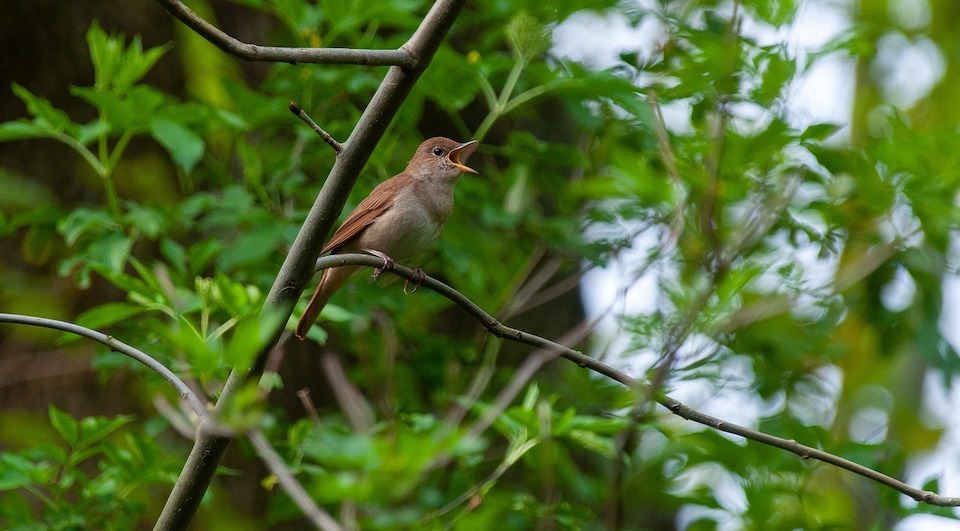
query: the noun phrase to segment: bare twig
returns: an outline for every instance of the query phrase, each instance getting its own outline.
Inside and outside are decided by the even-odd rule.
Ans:
[[[444,416],[444,426],[451,431],[462,422],[469,409],[479,398],[490,382],[495,372],[496,361],[502,342],[500,338],[492,337],[488,334],[483,335],[489,339],[483,346],[483,350],[479,364],[473,369],[473,376],[465,391],[461,395],[460,400],[454,401],[453,405]]]
[[[248,431],[247,436],[268,468],[276,477],[281,486],[302,511],[310,520],[317,529],[328,531],[341,531],[343,528],[330,514],[314,503],[304,488],[296,479],[281,457],[274,449],[260,429]]]
[[[368,433],[372,430],[375,420],[372,409],[360,392],[348,379],[339,361],[335,355],[326,351],[321,358],[321,366],[336,399],[355,432],[360,433]]]
[[[321,139],[332,147],[337,154],[342,150],[342,144],[336,140],[316,123],[296,102],[290,100],[288,107],[290,111],[300,119],[309,125],[321,138]]]
[[[261,46],[242,42],[209,23],[190,9],[179,0],[156,0],[162,5],[176,18],[226,53],[248,61],[284,62],[289,63],[344,64],[375,66],[395,66],[406,69],[416,68],[418,64],[416,56],[405,48],[394,50],[379,50],[336,48],[305,48]]]
[[[578,270],[552,285],[540,291],[533,293],[527,298],[517,303],[512,309],[512,315],[518,315],[537,307],[565,294],[579,287],[584,275],[596,266],[589,265]]]
[[[298,390],[296,394],[307,412],[309,417],[313,420],[315,425],[319,426],[321,422],[318,412],[315,405],[310,397],[309,389],[304,388],[299,390]]]
[[[656,136],[662,160],[673,185],[677,192],[683,194],[682,183],[682,177],[676,165],[676,157],[673,151],[656,91],[649,88],[648,97],[652,112],[655,136]],[[686,195],[682,196],[675,210],[674,218],[670,225],[669,236],[666,243],[668,247],[673,247],[678,241],[683,230],[686,210]]]
[[[382,363],[382,370],[380,382],[374,382],[373,388],[380,389],[375,399],[386,419],[390,421],[395,420],[397,415],[397,404],[395,384],[396,378],[396,362],[400,348],[399,341],[394,324],[388,315],[383,310],[374,310],[372,314],[372,324],[378,329],[383,340],[383,349],[382,354],[379,358]]]
[[[534,271],[533,268],[539,263],[541,257],[546,254],[543,246],[538,245],[536,249],[535,261],[530,262],[529,268],[520,279],[522,282],[508,299],[504,307],[496,314],[501,318],[506,319],[521,313],[516,310],[546,284],[563,265],[563,259],[554,255]]]
[[[0,313],[0,322],[29,325],[66,331],[92,340],[107,346],[111,350],[125,355],[139,362],[155,372],[171,385],[190,406],[193,411],[201,420],[208,417],[207,409],[202,400],[177,376],[165,366],[147,354],[110,336],[94,330],[71,323],[39,317],[12,314]]]
[[[539,349],[531,354],[515,372],[512,378],[493,401],[491,407],[466,432],[464,439],[478,438],[507,408],[544,364],[556,358],[560,353],[552,349]],[[595,319],[589,322],[582,322],[559,339],[563,343],[578,343],[595,329],[600,319]]]
[[[840,457],[799,443],[745,427],[699,412],[668,396],[658,392],[656,401],[676,415],[711,428],[794,453],[804,459],[814,459],[837,466],[894,489],[917,501],[936,506],[949,507],[960,507],[960,497],[941,496],[933,492],[917,489],[905,483],[867,467]],[[421,285],[447,298],[465,310],[481,323],[488,331],[498,337],[557,352],[561,356],[579,365],[642,392],[647,386],[627,374],[579,352],[544,338],[505,326],[455,289],[429,276],[424,276]],[[383,265],[382,259],[371,255],[357,254],[339,254],[322,257],[315,263],[318,269],[351,265],[377,268]],[[393,268],[387,271],[409,280],[420,278],[416,270],[396,263]]]
[[[174,407],[162,396],[153,396],[153,403],[158,413],[162,416],[169,422],[171,427],[187,440],[193,440],[195,436],[195,427],[185,420],[182,411]]]

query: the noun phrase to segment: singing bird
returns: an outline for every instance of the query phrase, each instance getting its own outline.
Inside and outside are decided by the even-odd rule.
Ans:
[[[334,254],[364,251],[372,252],[386,259],[405,260],[420,254],[437,241],[454,204],[453,188],[463,173],[477,174],[477,171],[465,165],[466,159],[479,147],[476,141],[461,143],[442,137],[435,137],[422,142],[403,172],[381,183],[360,203],[337,230],[321,252]],[[344,266],[324,269],[319,283],[297,326],[296,335],[302,340],[332,296],[360,266]]]

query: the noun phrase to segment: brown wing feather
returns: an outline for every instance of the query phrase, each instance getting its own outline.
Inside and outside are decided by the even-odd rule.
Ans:
[[[391,207],[393,206],[396,193],[410,177],[407,173],[402,173],[381,183],[358,205],[337,230],[321,252],[321,255],[336,250],[360,234],[363,230]]]

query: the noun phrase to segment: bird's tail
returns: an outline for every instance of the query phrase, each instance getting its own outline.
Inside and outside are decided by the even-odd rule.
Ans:
[[[304,340],[310,328],[316,321],[322,310],[333,295],[342,285],[359,267],[341,267],[324,269],[319,283],[308,305],[298,323],[295,334],[300,340]]]

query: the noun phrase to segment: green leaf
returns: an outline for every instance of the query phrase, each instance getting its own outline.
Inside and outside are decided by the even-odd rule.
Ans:
[[[19,98],[26,104],[28,112],[35,117],[34,123],[39,127],[50,132],[62,132],[68,129],[73,123],[64,111],[55,108],[46,99],[36,96],[24,87],[16,83],[12,83],[12,89],[15,95]]]
[[[57,229],[64,238],[68,245],[75,245],[82,237],[90,235],[100,235],[120,228],[106,211],[83,208],[78,208],[57,223]]]
[[[124,46],[124,34],[109,35],[102,29],[98,22],[94,21],[87,33],[87,39],[91,60],[94,66],[95,73],[96,87],[103,89],[110,88],[122,93],[129,89],[147,73],[169,48],[169,45],[152,48],[143,53],[140,36],[135,36],[128,47]]]
[[[166,217],[162,212],[155,208],[146,207],[132,202],[127,202],[127,212],[124,217],[124,221],[140,230],[143,234],[152,239],[158,237],[161,232],[165,229]]]
[[[241,235],[220,254],[219,266],[223,271],[231,272],[243,266],[262,262],[274,254],[283,237],[284,226],[276,223],[264,223],[250,229]]]
[[[612,439],[608,437],[603,437],[593,432],[579,429],[575,429],[564,435],[565,437],[583,448],[596,453],[609,459],[614,459],[616,455],[615,447]]]
[[[218,271],[214,278],[213,289],[213,299],[230,314],[236,317],[260,307],[260,291],[254,286],[249,286],[238,282],[234,282],[230,277]]]
[[[78,441],[79,430],[78,423],[69,415],[58,409],[52,404],[48,406],[48,412],[51,423],[55,430],[60,434],[63,439],[69,443],[71,447],[75,446]]]
[[[204,143],[201,137],[180,124],[164,119],[153,119],[150,124],[150,130],[152,137],[169,152],[178,166],[188,173],[192,170],[204,154]]]
[[[631,422],[628,418],[622,417],[604,417],[579,415],[570,420],[569,427],[580,430],[586,430],[598,434],[612,435],[621,432],[629,427]]]
[[[826,139],[838,131],[841,127],[841,125],[829,123],[819,123],[808,126],[801,134],[800,139],[802,141],[821,141]]]
[[[181,315],[175,330],[170,336],[176,349],[185,356],[190,363],[193,373],[207,377],[224,367],[223,352],[223,345],[219,337],[211,337],[205,338],[201,336],[199,331],[190,324],[186,317]]]
[[[105,121],[109,128],[92,131],[84,131],[84,136],[89,137],[93,133],[103,134],[107,132],[138,131],[148,127],[153,115],[161,106],[172,104],[168,96],[154,88],[142,85],[137,85],[122,93],[100,90],[96,88],[78,87],[71,87],[70,93],[88,102],[99,110],[101,119]]]
[[[41,126],[33,122],[23,119],[7,122],[0,124],[0,142],[25,139],[44,138],[52,136],[57,132],[49,128]]]
[[[186,251],[183,246],[174,240],[169,238],[161,238],[160,243],[160,252],[169,264],[178,272],[184,275],[187,271],[187,256]]]
[[[307,339],[316,343],[319,345],[325,345],[329,337],[329,335],[327,331],[319,326],[311,326],[307,333]],[[292,331],[296,330],[298,322],[291,317],[290,321],[287,326],[288,330]],[[323,311],[324,312],[328,311],[327,310],[326,306]],[[325,313],[321,314],[325,316]]]
[[[45,461],[35,462],[21,455],[3,452],[0,456],[0,491],[16,490],[33,484],[46,485],[50,483],[55,471],[54,467],[50,463]]]
[[[239,323],[234,327],[231,337],[223,353],[224,361],[235,370],[246,371],[252,364],[261,348],[270,338],[266,330],[262,330],[260,321],[256,315],[248,315],[241,319]]]
[[[110,125],[106,120],[95,119],[88,123],[80,126],[75,133],[75,137],[77,141],[84,145],[88,145],[95,140],[96,140],[110,133]]]
[[[134,417],[129,415],[110,418],[100,417],[87,417],[80,420],[80,437],[78,446],[83,447],[88,447],[98,442],[125,425],[133,421]]]
[[[187,251],[188,262],[190,266],[190,272],[196,276],[206,269],[215,258],[221,253],[225,246],[220,240],[214,239],[207,240],[198,242],[190,247]]]
[[[99,239],[89,246],[88,253],[89,259],[95,263],[105,265],[115,272],[119,272],[123,270],[133,244],[133,241],[123,233],[112,233]]]
[[[122,302],[114,302],[100,305],[84,312],[77,317],[75,321],[78,325],[94,329],[99,329],[140,314],[147,310],[143,306]]]
[[[24,260],[28,263],[34,265],[43,265],[47,263],[51,257],[59,239],[56,234],[56,231],[50,225],[34,225],[29,228],[22,242],[21,247]]]
[[[795,0],[758,0],[744,5],[745,8],[751,9],[764,21],[774,26],[780,26],[788,23],[796,12],[796,4]]]
[[[787,57],[785,50],[778,49],[768,55],[761,84],[753,95],[756,102],[762,105],[771,105],[782,93],[785,87],[793,80],[797,67],[796,61]]]

